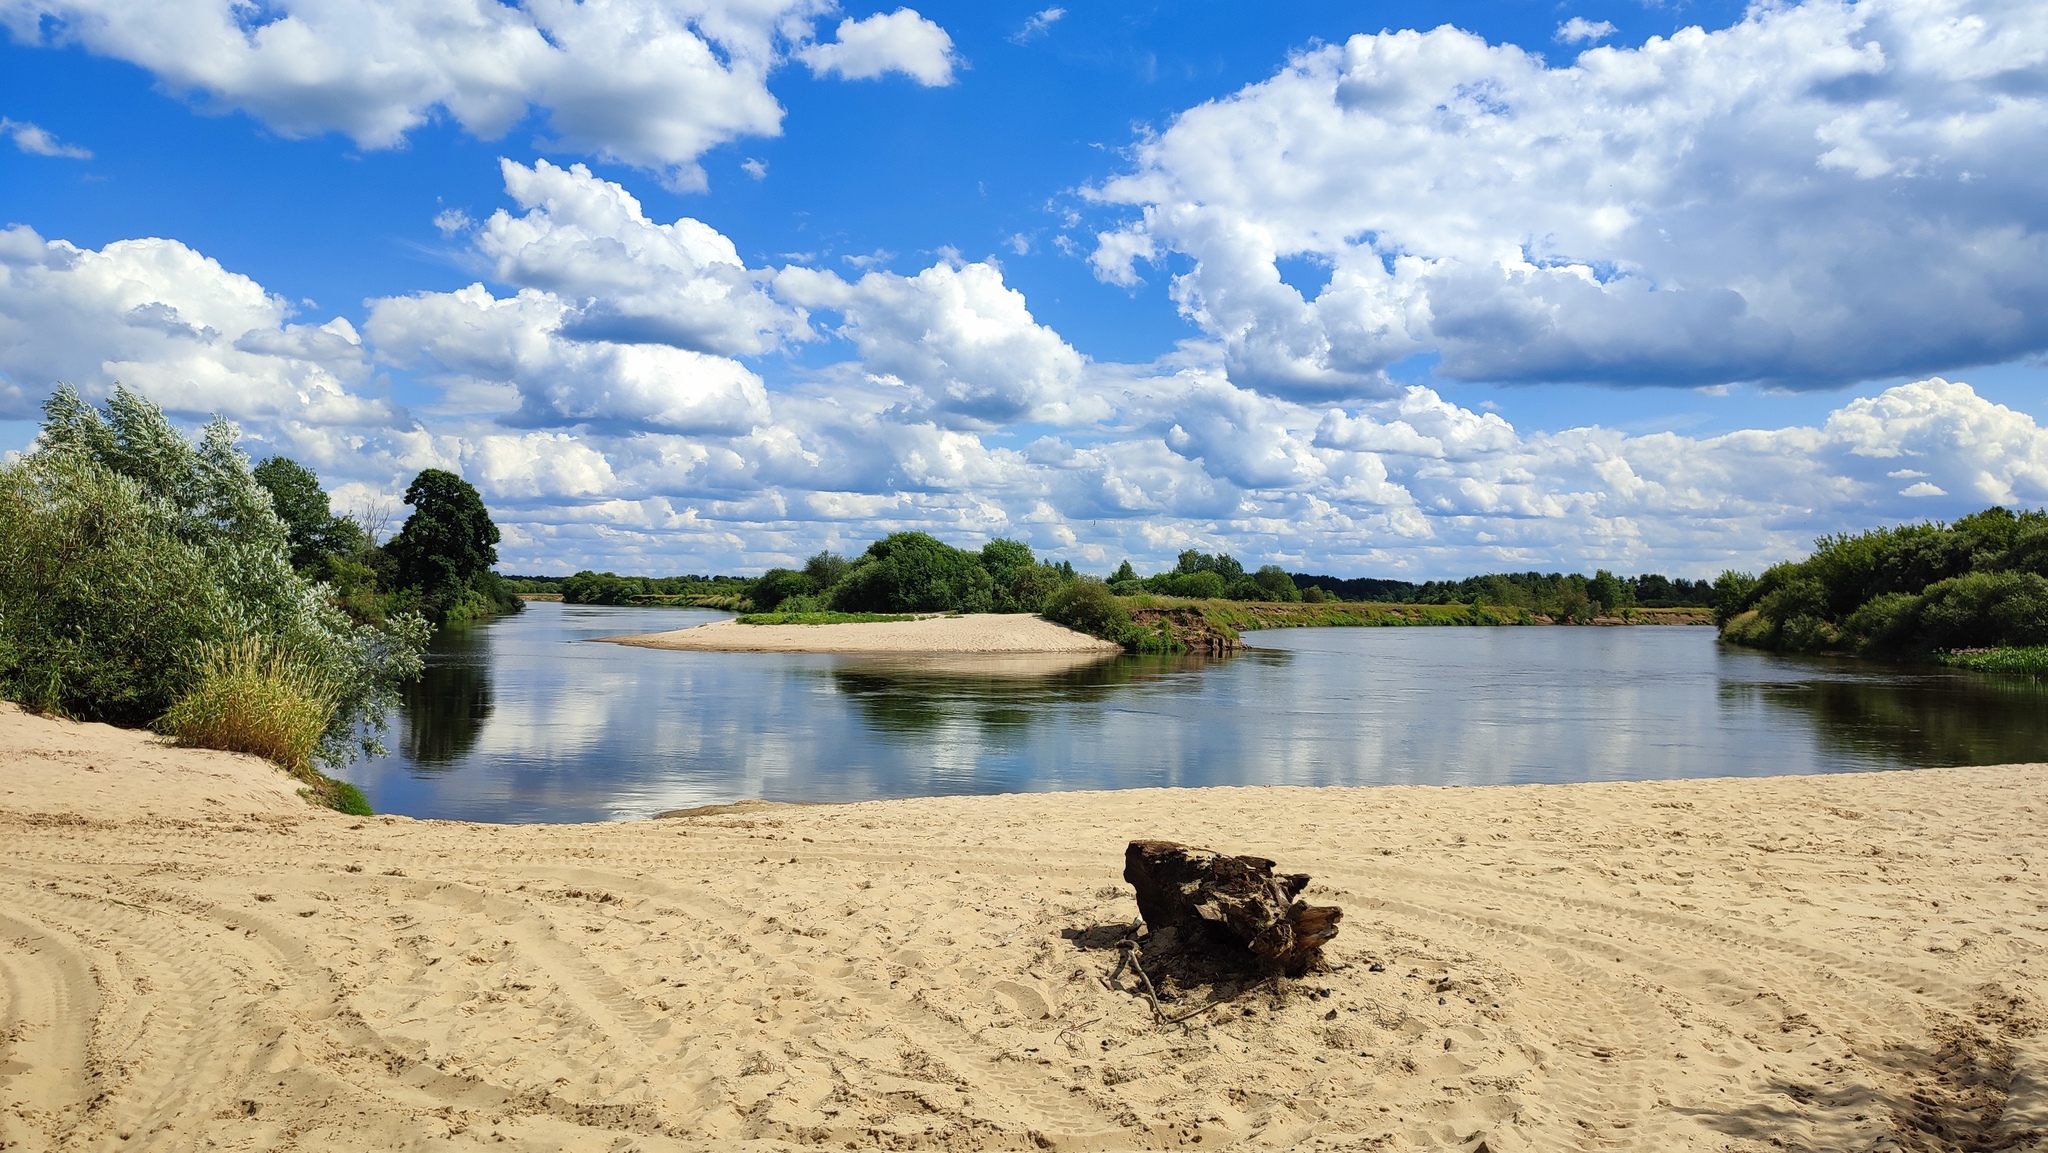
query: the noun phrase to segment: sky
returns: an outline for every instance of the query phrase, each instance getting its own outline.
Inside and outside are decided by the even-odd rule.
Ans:
[[[503,532],[501,572],[747,573],[914,528],[968,548],[1002,535],[1089,570],[1165,568],[1186,547],[1333,575],[1421,579],[1529,569],[1709,576],[1801,555],[1817,535],[2048,500],[2048,6],[1918,0],[1754,5],[1691,2],[922,4],[914,9],[802,0],[0,0],[0,453],[29,449],[42,403],[60,381],[102,398],[120,381],[194,426],[217,414],[238,424],[251,455],[286,454],[317,470],[339,510],[402,519],[401,492],[421,468],[453,470],[479,487]]]

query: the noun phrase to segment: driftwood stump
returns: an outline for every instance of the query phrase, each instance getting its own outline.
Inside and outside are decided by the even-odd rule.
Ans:
[[[1319,960],[1322,946],[1337,935],[1341,908],[1311,906],[1297,897],[1310,881],[1307,874],[1274,875],[1274,861],[1256,857],[1230,856],[1166,841],[1133,841],[1127,848],[1124,879],[1135,887],[1138,907],[1154,943],[1147,952],[1209,952],[1217,965],[1300,976]]]

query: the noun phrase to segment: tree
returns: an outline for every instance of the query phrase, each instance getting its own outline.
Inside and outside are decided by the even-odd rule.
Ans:
[[[810,595],[817,590],[813,580],[806,573],[786,568],[772,568],[754,581],[747,595],[757,611],[772,612],[785,601],[791,598]]]
[[[976,555],[955,549],[922,532],[898,532],[872,544],[833,591],[832,608],[842,611],[897,612],[987,612],[993,607],[994,583]]]
[[[496,545],[501,539],[500,531],[491,519],[476,489],[458,476],[432,468],[421,472],[410,484],[403,501],[415,509],[388,547],[396,561],[400,585],[417,588],[429,596],[466,588],[474,578],[490,570],[497,561]]]
[[[1261,567],[1252,578],[1262,590],[1268,600],[1288,602],[1300,601],[1301,595],[1291,576],[1281,566],[1269,564]]]
[[[353,523],[332,515],[329,499],[314,472],[288,457],[272,456],[255,465],[253,478],[269,493],[274,507],[287,532],[293,566],[301,571],[314,567],[331,554],[351,552],[361,534]]]
[[[852,564],[848,559],[828,550],[824,550],[806,560],[803,572],[812,580],[818,591],[829,590],[843,579]]]
[[[1588,584],[1588,595],[1592,601],[1596,602],[1602,612],[1612,613],[1619,609],[1632,606],[1634,602],[1632,589],[1608,570],[1600,569]]]

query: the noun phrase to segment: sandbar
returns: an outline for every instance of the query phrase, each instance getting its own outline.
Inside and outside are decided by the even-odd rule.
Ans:
[[[1118,645],[1028,614],[969,614],[957,616],[930,616],[913,620],[813,625],[751,625],[728,619],[675,631],[601,638],[607,642],[642,647],[698,651],[888,654],[1112,654],[1122,651]]]
[[[7,1149],[1008,1150],[1889,1150],[2022,1148],[2047,1121],[2048,765],[1554,787],[1160,789],[703,809],[677,819],[541,827],[350,817],[306,806],[282,774],[253,758],[170,750],[146,734],[32,717],[0,704],[0,1146]],[[1328,971],[1254,992],[1185,1024],[1160,1027],[1141,998],[1105,986],[1116,956],[1080,942],[1136,912],[1119,872],[1126,840],[1161,836],[1269,857],[1315,878],[1306,896],[1347,910]]]

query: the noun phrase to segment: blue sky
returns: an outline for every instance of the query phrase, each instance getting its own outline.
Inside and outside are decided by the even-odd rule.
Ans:
[[[914,526],[963,544],[1008,534],[1086,566],[1159,565],[1188,545],[1349,575],[1436,576],[1531,566],[1706,574],[1797,553],[1817,532],[2047,499],[2048,269],[2043,238],[2048,28],[2028,4],[1435,4],[922,5],[912,12],[806,1],[269,5],[228,16],[218,3],[0,2],[0,366],[0,450],[28,444],[36,406],[59,378],[102,393],[120,378],[189,419],[229,415],[258,455],[281,450],[316,466],[344,508],[388,503],[418,467],[451,467],[479,484],[506,530],[506,570],[745,571]]]

